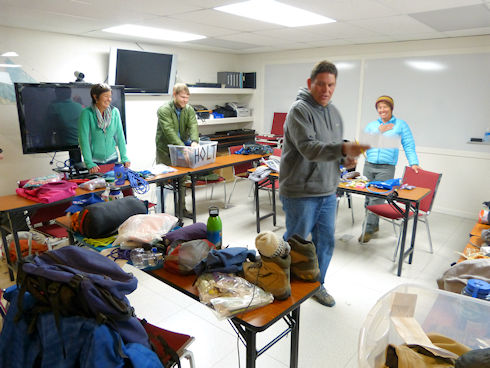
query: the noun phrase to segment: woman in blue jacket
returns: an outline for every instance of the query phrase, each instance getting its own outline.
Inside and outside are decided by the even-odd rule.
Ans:
[[[399,136],[409,164],[417,173],[420,168],[415,148],[415,143],[410,128],[406,122],[393,116],[394,100],[389,96],[384,95],[379,97],[376,101],[375,106],[380,117],[375,121],[370,122],[365,129],[365,133],[376,134],[382,134],[386,136]],[[369,181],[382,181],[394,178],[395,170],[398,159],[399,151],[397,148],[373,148],[366,151],[366,160],[363,173]],[[366,243],[372,238],[373,234],[379,230],[379,217],[369,212],[366,219],[366,230],[363,236],[359,236],[359,242]],[[366,205],[372,205],[384,203],[383,199],[371,197],[366,197]]]

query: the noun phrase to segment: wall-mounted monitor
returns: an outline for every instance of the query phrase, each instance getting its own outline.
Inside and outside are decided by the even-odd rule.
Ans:
[[[78,120],[82,110],[86,107],[90,106],[92,102],[90,92],[92,85],[83,83],[15,83],[15,89],[23,153],[28,154],[64,151],[78,151]],[[120,112],[124,133],[126,137],[124,86],[111,86],[112,92],[112,100],[111,105],[117,107]]]
[[[169,94],[171,94],[175,81],[177,61],[176,55],[159,53],[111,48],[109,63],[109,84],[125,85],[125,93]]]

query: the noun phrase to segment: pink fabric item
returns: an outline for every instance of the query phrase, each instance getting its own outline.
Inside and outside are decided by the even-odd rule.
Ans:
[[[62,181],[50,183],[45,184],[37,188],[29,189],[17,188],[16,193],[21,196],[34,201],[44,203],[50,203],[54,202],[70,197],[74,196],[76,192],[77,184],[69,182],[62,180]]]

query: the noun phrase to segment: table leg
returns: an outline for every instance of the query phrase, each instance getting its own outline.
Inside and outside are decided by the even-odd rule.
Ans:
[[[257,233],[260,233],[260,216],[259,207],[259,183],[257,182],[255,182],[255,203],[256,217],[256,221]]]
[[[195,187],[196,179],[195,175],[192,175],[191,173],[191,183],[192,201],[192,209],[193,223],[196,223],[196,208],[195,191]]]
[[[245,329],[246,352],[246,368],[255,368],[256,366],[257,353],[256,346],[256,333],[248,329]]]
[[[292,316],[293,324],[291,332],[291,339],[290,362],[290,368],[298,368],[298,362],[299,340],[299,332],[300,310],[300,305],[294,310],[292,312]]]
[[[9,249],[6,237],[6,233],[5,229],[2,228],[4,227],[0,227],[0,229],[2,240],[5,256],[7,261],[7,265],[9,273],[10,279],[12,281],[14,281],[14,274],[12,270],[12,266],[11,262]]]
[[[414,221],[413,225],[411,242],[410,249],[409,264],[413,263],[412,262],[414,250],[416,234],[417,225],[418,221],[419,206],[419,202],[416,202],[414,212]]]
[[[397,276],[401,276],[404,257],[405,249],[406,234],[407,232],[408,221],[410,210],[410,203],[407,203],[406,206],[404,213],[401,244],[400,247],[400,251],[398,267]]]
[[[275,186],[276,178],[272,176],[271,175],[272,193],[272,199],[273,217],[273,225],[276,226],[276,191]]]

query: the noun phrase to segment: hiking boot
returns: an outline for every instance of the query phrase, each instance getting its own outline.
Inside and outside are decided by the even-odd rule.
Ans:
[[[183,216],[184,218],[193,219],[193,213],[189,211],[186,209],[184,209],[183,212]]]
[[[291,272],[292,276],[304,281],[312,282],[317,281],[320,273],[319,265],[315,245],[311,242],[305,240],[298,235],[294,235],[287,241],[291,247],[290,256],[291,254]]]
[[[286,299],[291,295],[290,276],[290,272],[291,258],[289,254],[284,257],[275,257],[271,258],[263,256],[257,262],[243,262],[243,277],[248,281],[260,287],[266,291],[272,293],[275,299],[280,300]]]
[[[312,297],[319,303],[328,307],[333,307],[336,303],[333,297],[326,290],[322,284],[319,291]]]
[[[361,235],[358,239],[359,242],[361,243],[365,243],[369,242],[372,238],[374,234],[375,233],[379,231],[379,227],[377,227],[372,231],[365,231],[364,236],[361,233]]]

